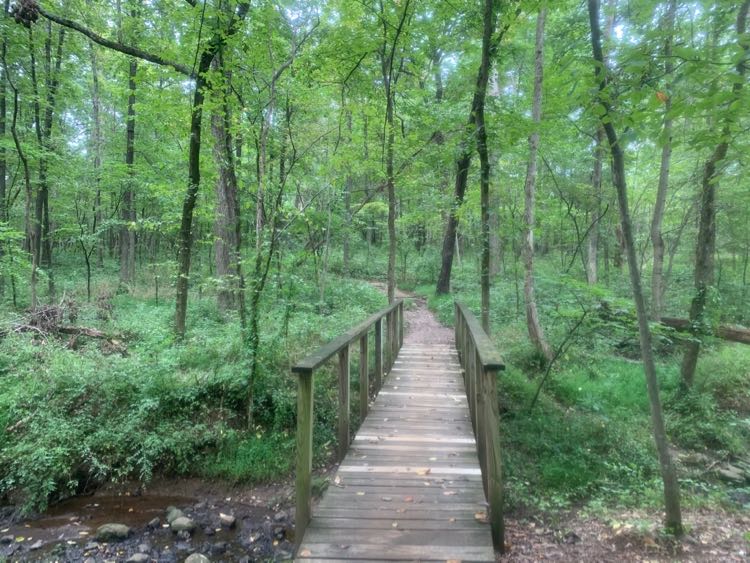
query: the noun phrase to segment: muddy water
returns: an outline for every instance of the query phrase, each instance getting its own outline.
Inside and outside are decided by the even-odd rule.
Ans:
[[[184,496],[138,495],[80,497],[63,501],[36,518],[10,526],[0,526],[0,537],[7,541],[12,536],[12,542],[0,544],[0,561],[41,561],[80,562],[125,561],[136,553],[146,553],[152,562],[179,563],[192,553],[203,553],[213,562],[223,561],[240,562],[279,560],[287,559],[292,550],[292,545],[287,539],[290,524],[286,521],[285,512],[276,513],[267,506],[233,501],[229,498],[198,499]],[[192,534],[179,536],[171,531],[165,520],[167,506],[176,506],[197,523],[197,530]],[[130,538],[121,542],[97,542],[94,538],[97,528],[108,523],[118,523],[128,525],[134,531]],[[221,526],[219,519],[221,513],[234,515],[238,521],[232,529]]]

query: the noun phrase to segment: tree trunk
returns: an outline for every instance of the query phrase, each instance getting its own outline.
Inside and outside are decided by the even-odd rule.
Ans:
[[[214,222],[214,248],[216,275],[219,281],[219,288],[217,294],[217,304],[220,310],[225,311],[235,308],[237,291],[237,273],[239,241],[239,211],[237,185],[235,170],[232,138],[230,132],[231,117],[227,98],[229,75],[224,76],[225,82],[221,89],[221,102],[212,113],[211,125],[215,143],[213,154],[218,171],[216,186],[216,204]],[[223,61],[220,53],[214,60],[212,67],[215,72],[223,73]]]
[[[135,200],[134,142],[135,138],[135,114],[137,62],[136,58],[131,58],[129,66],[128,87],[129,94],[127,106],[126,137],[126,146],[125,161],[127,172],[126,183],[122,198],[122,204],[120,236],[120,284],[127,285],[133,283],[135,272],[135,223],[136,219]]]
[[[692,301],[689,316],[694,338],[687,344],[681,367],[681,376],[683,388],[688,388],[692,386],[701,345],[700,338],[710,331],[709,321],[705,318],[709,291],[714,282],[714,256],[716,241],[716,188],[720,173],[719,166],[727,155],[731,130],[734,119],[730,113],[725,117],[720,141],[704,166],[701,185],[699,230],[696,242],[694,281],[696,293]],[[747,67],[748,52],[750,54],[750,41],[744,37],[750,0],[745,0],[739,10],[736,25],[739,45],[742,49],[742,55],[735,68],[738,78],[733,78],[732,90],[733,100],[739,100]]]
[[[546,12],[546,8],[543,4],[539,10],[536,27],[535,50],[535,66],[532,111],[532,119],[534,123],[534,129],[529,138],[529,157],[525,185],[525,208],[524,217],[526,230],[523,245],[524,265],[525,269],[524,292],[528,333],[533,344],[544,356],[549,363],[552,359],[553,353],[547,341],[539,321],[537,307],[535,299],[534,274],[534,232],[535,194],[537,171],[537,156],[540,135],[538,129],[541,118],[541,103],[542,99],[544,34]]]
[[[99,80],[98,62],[95,49],[93,42],[89,41],[89,45],[92,79],[92,111],[93,131],[92,148],[96,190],[94,206],[94,234],[100,228],[103,220],[101,201],[101,177],[102,155],[102,139]],[[97,267],[103,268],[103,245],[101,240],[97,240]],[[102,239],[98,234],[96,239]]]
[[[436,285],[436,294],[449,294],[451,274],[459,221],[458,212],[463,202],[466,190],[467,180],[473,149],[473,141],[478,130],[476,118],[476,114],[479,103],[483,103],[489,77],[489,70],[483,75],[483,68],[480,64],[468,120],[463,138],[459,146],[458,156],[456,160],[456,172],[454,188],[454,198],[445,229],[441,254],[441,270]],[[490,42],[488,49],[488,59],[492,61],[497,51],[498,47],[508,28],[507,23]]]
[[[683,532],[681,516],[679,483],[672,460],[664,423],[652,346],[651,335],[641,283],[629,210],[623,150],[613,126],[613,113],[609,97],[605,63],[602,52],[599,22],[599,0],[588,0],[588,6],[595,73],[599,88],[598,102],[604,110],[600,120],[606,134],[611,152],[613,181],[617,192],[624,242],[627,255],[630,278],[637,315],[642,358],[649,398],[654,438],[658,454],[663,483],[666,514],[666,527],[673,533],[679,535]]]
[[[188,175],[188,184],[183,204],[181,224],[178,236],[178,273],[176,287],[175,332],[179,339],[185,335],[189,279],[191,260],[193,215],[200,184],[200,159],[202,124],[202,109],[207,84],[206,75],[215,56],[230,36],[236,33],[240,23],[246,16],[249,6],[248,1],[241,1],[227,29],[216,31],[201,54],[195,77],[195,83],[191,113],[191,130],[189,146]]]
[[[669,183],[670,164],[672,148],[672,120],[670,113],[672,105],[671,96],[671,82],[668,82],[664,110],[663,144],[657,193],[651,226],[651,238],[653,247],[652,294],[651,319],[658,322],[661,318],[663,307],[664,285],[663,269],[664,265],[665,245],[662,233],[662,225]],[[666,17],[666,35],[664,47],[665,73],[669,81],[674,69],[671,57],[676,9],[676,0],[670,0]]]
[[[487,133],[484,117],[484,109],[491,62],[490,56],[492,34],[495,28],[495,15],[493,11],[493,0],[485,0],[484,6],[483,25],[482,52],[480,68],[480,75],[481,79],[478,83],[478,102],[476,106],[477,145],[480,162],[481,233],[481,246],[482,250],[481,267],[481,322],[485,331],[488,335],[490,331],[489,311],[490,307],[490,239],[489,206],[490,165],[487,144]]]
[[[6,114],[7,110],[6,101],[6,75],[5,62],[7,51],[7,32],[4,26],[0,48],[0,63],[2,63],[2,69],[0,69],[0,141],[4,141],[6,133]],[[8,218],[8,211],[6,207],[6,199],[7,185],[6,181],[7,167],[7,152],[4,144],[0,143],[0,222],[7,222]],[[5,277],[0,275],[0,299],[4,298],[5,281]],[[9,0],[5,0],[4,5],[4,15],[7,15],[9,8]],[[2,259],[5,251],[4,247],[0,244],[0,259]]]
[[[604,151],[605,134],[602,128],[598,126],[596,135],[594,154],[594,164],[592,174],[592,185],[594,196],[594,218],[595,222],[590,231],[587,241],[587,247],[585,267],[585,271],[587,278],[587,282],[590,286],[598,283],[598,251],[600,228],[601,207],[602,199],[602,174]]]

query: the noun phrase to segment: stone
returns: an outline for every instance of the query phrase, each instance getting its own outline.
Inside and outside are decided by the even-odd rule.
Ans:
[[[287,512],[282,510],[276,513],[273,518],[274,522],[282,522],[288,520],[289,517]]]
[[[190,541],[191,535],[189,531],[187,530],[181,530],[177,532],[177,537],[178,539],[183,541],[188,542]]]
[[[185,514],[181,510],[171,506],[167,510],[166,521],[171,525],[174,520],[185,517]]]
[[[150,553],[152,547],[148,544],[142,543],[138,545],[137,550],[140,553]]]
[[[37,550],[42,548],[43,544],[42,540],[38,540],[35,542],[30,546],[29,547],[30,550]]]
[[[206,526],[203,530],[203,532],[205,535],[209,537],[215,535],[215,533],[216,533],[214,528],[210,526]]]
[[[220,522],[221,526],[226,528],[230,528],[230,529],[234,527],[236,523],[236,517],[228,514],[221,513],[219,514]]]
[[[1,537],[0,538],[0,544],[9,544],[13,543],[14,539],[14,535],[6,535]]]
[[[174,532],[178,532],[183,531],[191,532],[195,530],[196,526],[195,522],[191,519],[185,516],[181,516],[173,520],[170,524],[171,528]]]
[[[209,558],[202,554],[195,553],[191,555],[185,559],[185,563],[211,563]]]
[[[718,476],[726,481],[734,483],[741,484],[746,481],[746,476],[743,471],[739,468],[733,465],[728,464],[723,467],[717,469]]]
[[[87,558],[83,560],[83,563],[96,563],[96,561],[95,559],[91,557],[87,557]]]
[[[161,520],[157,517],[148,522],[148,527],[152,529],[156,529],[160,527],[161,523]]]
[[[212,554],[216,555],[220,555],[226,552],[227,548],[227,546],[226,542],[218,542],[211,545],[210,550]]]
[[[100,544],[96,542],[88,542],[84,547],[84,551],[99,550],[100,548]]]
[[[146,563],[151,560],[150,556],[144,553],[136,553],[126,560],[126,563]]]
[[[99,527],[94,538],[101,541],[117,541],[126,539],[131,535],[131,530],[127,525],[116,523],[112,523],[108,524],[105,524]]]

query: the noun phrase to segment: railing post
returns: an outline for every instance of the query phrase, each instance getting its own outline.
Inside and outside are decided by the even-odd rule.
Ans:
[[[375,322],[375,375],[374,373],[375,381],[375,390],[378,394],[382,386],[383,372],[383,353],[382,330],[382,319],[380,319]]]
[[[339,371],[339,405],[338,428],[338,457],[339,461],[343,460],[348,449],[349,443],[349,395],[350,381],[349,358],[349,345],[345,345],[338,353]]]
[[[482,475],[483,486],[486,498],[488,497],[487,452],[487,412],[488,408],[486,391],[485,376],[485,371],[481,363],[478,353],[475,352],[475,389],[477,409],[475,418],[476,424],[475,432],[477,445],[477,449]]]
[[[404,301],[402,300],[399,305],[399,351],[403,345],[404,335]]]
[[[496,372],[492,370],[484,370],[485,409],[486,417],[485,428],[487,488],[486,498],[489,504],[490,521],[494,546],[499,552],[504,552],[504,528],[503,511],[504,495],[502,483],[502,464],[499,425],[499,410],[497,396]]]
[[[313,381],[312,370],[298,374],[297,419],[297,427],[296,446],[297,450],[296,469],[296,511],[295,520],[296,524],[295,537],[297,545],[301,543],[306,528],[312,516],[311,499],[312,448],[313,440]]]
[[[362,423],[367,415],[369,399],[369,376],[368,353],[368,333],[366,332],[360,339],[359,381],[360,403],[360,424]]]

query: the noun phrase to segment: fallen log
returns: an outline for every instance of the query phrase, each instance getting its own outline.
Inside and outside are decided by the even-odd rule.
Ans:
[[[720,325],[714,335],[720,338],[726,340],[750,345],[750,329],[735,326],[725,325]],[[690,323],[689,319],[663,317],[660,323],[681,332],[690,332]]]

